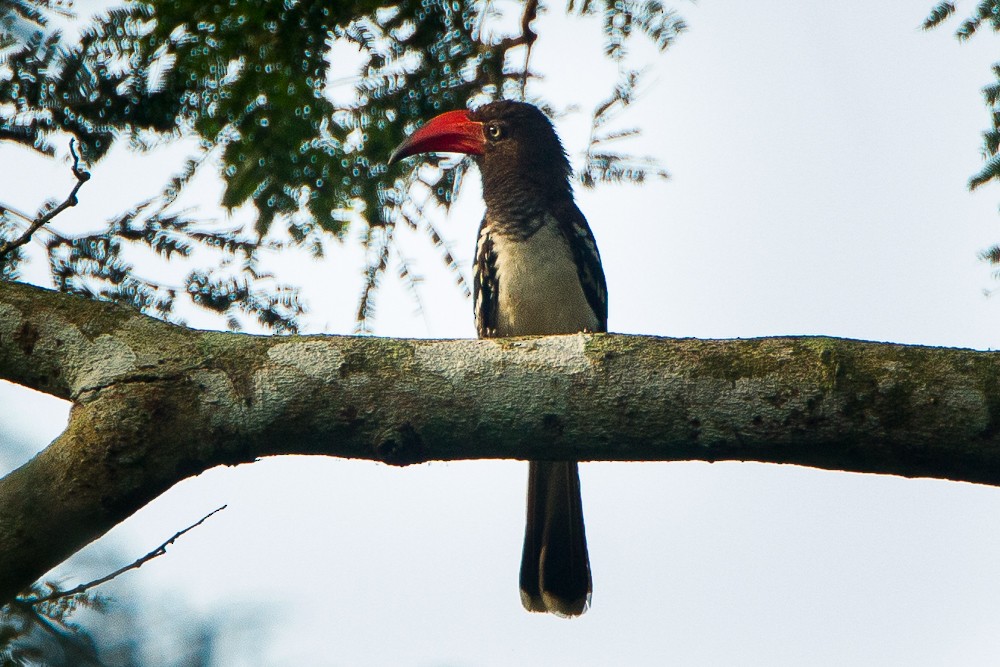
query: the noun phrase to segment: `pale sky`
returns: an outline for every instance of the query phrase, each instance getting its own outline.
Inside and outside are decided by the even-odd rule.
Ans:
[[[156,560],[101,591],[112,596],[138,595],[144,630],[170,646],[180,626],[168,604],[223,624],[216,665],[418,666],[581,665],[995,665],[1000,654],[1000,488],[740,463],[585,464],[582,480],[594,579],[593,607],[583,618],[569,621],[522,611],[516,581],[522,540],[526,465],[516,462],[436,463],[403,469],[317,457],[286,457],[212,471],[178,485],[55,571],[69,586],[129,562],[221,504],[230,506]],[[996,185],[969,195],[964,184],[981,167],[980,134],[990,123],[980,91],[990,80],[999,42],[989,31],[960,46],[947,26],[926,34],[918,28],[933,2],[703,2],[676,4],[692,28],[662,57],[635,40],[635,64],[649,63],[644,96],[623,123],[644,128],[636,151],[660,158],[673,177],[668,181],[576,193],[599,242],[609,283],[611,331],[711,338],[820,334],[907,343],[988,349],[1000,347],[1000,302],[983,294],[1000,286],[976,254],[1000,239]],[[557,128],[571,154],[583,150],[588,113],[612,85],[615,67],[600,59],[598,20],[566,19],[555,10],[539,19],[535,65],[546,75],[535,90],[560,107],[578,104],[585,112],[560,118]],[[377,335],[451,337],[474,336],[471,309],[421,237],[403,233],[401,240],[424,274],[422,316],[402,286],[388,280],[380,296]],[[282,280],[305,285],[307,333],[350,333],[360,282],[359,252],[349,247],[324,265],[286,259],[273,265]],[[78,206],[58,222],[74,230],[106,217],[157,189],[179,151],[139,159],[120,151],[96,168]],[[0,461],[13,468],[62,430],[68,405],[0,382],[0,443],[27,449]],[[69,171],[19,149],[0,149],[0,198],[29,210],[69,189]],[[482,208],[475,177],[448,219],[441,222],[467,272]],[[189,203],[214,212],[219,185],[207,180]]]

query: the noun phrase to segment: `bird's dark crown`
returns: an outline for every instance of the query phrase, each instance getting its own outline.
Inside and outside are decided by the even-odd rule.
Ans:
[[[482,123],[485,140],[483,154],[478,161],[482,172],[485,200],[489,209],[496,211],[513,207],[523,207],[543,209],[553,200],[572,196],[569,180],[571,169],[565,152],[550,120],[542,111],[533,105],[521,102],[503,100],[487,104],[470,113],[470,119]]]

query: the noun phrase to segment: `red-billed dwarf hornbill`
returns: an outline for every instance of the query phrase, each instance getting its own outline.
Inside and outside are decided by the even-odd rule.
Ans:
[[[459,152],[475,156],[481,172],[486,209],[477,240],[473,293],[477,331],[480,338],[607,331],[607,296],[605,278],[595,240],[586,220],[573,201],[570,163],[549,119],[531,104],[500,100],[471,111],[451,111],[435,117],[412,134],[393,153],[389,162],[423,152]],[[577,462],[530,462],[527,501],[527,521],[520,576],[521,599],[526,610],[578,616],[588,608],[591,595],[591,577],[585,533]]]

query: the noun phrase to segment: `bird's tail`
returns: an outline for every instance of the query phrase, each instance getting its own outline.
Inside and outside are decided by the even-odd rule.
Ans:
[[[533,462],[529,463],[529,477],[527,501],[527,520],[520,575],[520,589],[522,602],[527,611],[548,612],[565,617],[581,615],[589,607],[592,587],[589,559],[586,540],[577,462]]]

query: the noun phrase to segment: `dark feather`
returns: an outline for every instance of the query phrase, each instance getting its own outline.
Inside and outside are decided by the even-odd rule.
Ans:
[[[584,216],[572,199],[557,203],[549,209],[560,225],[560,229],[566,237],[572,250],[580,282],[587,299],[599,322],[599,332],[607,332],[608,306],[608,299],[606,281],[595,238]]]
[[[520,585],[522,604],[527,610],[537,612],[551,612],[564,617],[579,616],[590,606],[592,583],[586,538],[577,462],[552,462],[532,461],[529,466],[526,527],[520,575]]]
[[[498,284],[496,268],[497,259],[493,247],[493,243],[488,233],[483,229],[485,222],[484,218],[477,241],[476,252],[476,260],[473,284],[473,295],[477,333],[480,338],[486,338],[494,336],[498,321]]]

